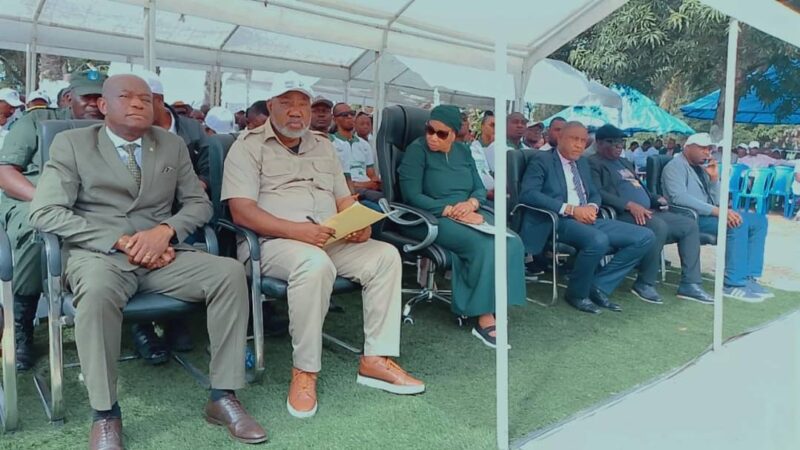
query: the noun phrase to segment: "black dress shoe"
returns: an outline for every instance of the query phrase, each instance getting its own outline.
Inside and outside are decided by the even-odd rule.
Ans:
[[[714,304],[714,298],[703,289],[700,284],[681,284],[678,288],[676,296],[680,298],[694,301],[705,304]]]
[[[656,304],[663,304],[663,301],[659,294],[653,286],[648,284],[640,283],[635,283],[632,287],[631,292],[635,295],[640,299],[646,302]]]
[[[155,332],[154,326],[150,323],[144,323],[140,324],[133,324],[132,329],[133,339],[136,350],[140,357],[146,362],[151,365],[159,365],[165,363],[169,360],[169,353],[163,341]]]
[[[167,344],[171,350],[178,352],[188,352],[193,351],[194,347],[191,335],[189,331],[189,321],[182,319],[171,319],[165,326],[164,332]]]
[[[621,312],[622,310],[621,306],[617,304],[611,302],[605,293],[594,287],[590,292],[589,298],[591,302],[600,307],[608,309],[617,312]]]
[[[565,296],[566,301],[572,306],[580,311],[595,314],[600,314],[601,310],[591,301],[587,298],[577,299],[573,299]]]

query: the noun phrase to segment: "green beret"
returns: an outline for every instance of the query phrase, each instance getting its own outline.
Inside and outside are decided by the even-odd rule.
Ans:
[[[461,128],[462,122],[461,113],[458,107],[453,105],[439,105],[432,109],[430,116],[430,120],[436,120],[441,122],[452,129],[457,135]]]
[[[102,94],[102,87],[104,82],[107,78],[107,76],[96,69],[92,69],[71,73],[70,80],[69,91],[78,96],[97,94],[98,95]]]

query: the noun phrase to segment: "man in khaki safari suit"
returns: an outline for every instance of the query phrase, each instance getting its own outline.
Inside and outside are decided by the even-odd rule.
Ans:
[[[247,287],[243,267],[236,261],[195,251],[180,242],[211,218],[211,206],[193,170],[189,154],[182,139],[153,125],[152,93],[143,79],[130,75],[117,75],[106,80],[98,105],[105,116],[105,124],[60,133],[54,140],[30,208],[30,221],[34,229],[57,234],[63,239],[67,253],[66,278],[72,290],[76,307],[75,339],[94,417],[89,448],[122,448],[121,414],[117,399],[117,362],[120,352],[122,310],[130,297],[137,293],[161,293],[189,302],[206,303],[211,353],[210,371],[211,395],[205,409],[206,421],[226,427],[235,439],[249,444],[266,441],[266,433],[243,408],[233,392],[245,385],[244,363],[246,329],[248,318]],[[182,205],[178,213],[172,214],[173,203]]]
[[[388,244],[370,239],[370,227],[366,228],[328,246],[323,246],[334,231],[319,224],[353,203],[339,160],[329,139],[320,133],[310,131],[312,90],[296,73],[289,71],[273,80],[273,90],[267,103],[271,118],[263,126],[244,132],[233,145],[225,161],[222,198],[228,200],[233,219],[237,224],[251,229],[261,237],[262,274],[288,281],[288,306],[293,349],[293,367],[287,402],[288,413],[298,418],[312,417],[317,411],[316,379],[321,367],[322,329],[336,274],[359,282],[363,287],[363,305],[365,344],[357,376],[357,383],[397,394],[416,394],[424,392],[425,385],[407,373],[390,358],[399,355],[402,264],[397,250]],[[247,252],[240,248],[240,259],[246,259]]]

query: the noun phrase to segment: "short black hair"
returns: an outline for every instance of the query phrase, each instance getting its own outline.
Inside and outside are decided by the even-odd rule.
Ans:
[[[560,116],[557,116],[550,120],[551,127],[552,125],[552,123],[558,121],[562,122],[566,122],[568,121],[564,118]]]
[[[335,103],[332,108],[332,112],[335,111],[336,108],[342,105],[348,106],[349,108],[349,104],[344,102],[337,102],[339,103]]]
[[[491,114],[484,114],[481,119],[481,126],[485,124],[490,118],[494,118],[493,112],[492,114],[491,111],[486,111]]]
[[[253,103],[247,110],[246,115],[256,114],[260,114],[264,115],[268,117],[269,116],[269,112],[266,105],[267,102],[264,100],[260,100]]]
[[[369,118],[371,123],[373,120],[372,115],[364,111],[359,111],[356,115],[356,119],[358,119],[360,117],[365,116]]]

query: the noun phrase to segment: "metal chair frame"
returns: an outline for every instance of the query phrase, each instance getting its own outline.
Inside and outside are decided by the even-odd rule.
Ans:
[[[0,249],[2,265],[0,269],[0,311],[3,317],[2,330],[2,366],[3,370],[2,383],[0,387],[0,424],[4,432],[13,431],[18,427],[18,405],[15,332],[14,323],[14,306],[12,284],[13,272],[12,251],[8,235],[4,229],[0,229]]]

